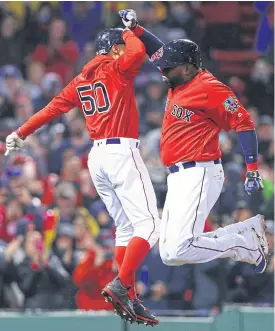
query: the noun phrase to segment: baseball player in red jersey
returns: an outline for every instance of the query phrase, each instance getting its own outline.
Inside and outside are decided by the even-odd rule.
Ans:
[[[158,323],[155,317],[141,303],[137,298],[135,291],[135,273],[150,249],[158,241],[160,223],[157,207],[155,194],[146,168],[139,153],[138,127],[138,114],[134,92],[134,79],[145,59],[146,53],[145,46],[130,30],[110,29],[101,33],[96,40],[96,50],[98,55],[85,66],[80,74],[73,79],[46,107],[31,117],[27,122],[6,138],[7,154],[23,147],[24,140],[37,129],[77,106],[82,110],[90,137],[94,142],[88,160],[88,165],[91,176],[98,193],[105,204],[116,225],[116,238],[115,257],[119,270],[118,276],[110,283],[106,285],[102,292],[106,300],[110,301],[121,316],[132,321],[145,324],[154,325]]]
[[[224,180],[224,174],[221,162],[221,151],[219,145],[219,135],[222,130],[228,131],[232,129],[236,131],[244,153],[247,169],[245,188],[248,194],[263,190],[261,178],[258,172],[258,145],[255,129],[249,114],[240,103],[230,88],[219,81],[209,72],[202,67],[200,52],[198,45],[189,40],[183,39],[175,40],[160,46],[157,38],[138,25],[136,14],[132,9],[119,12],[124,24],[136,34],[151,51],[151,62],[161,70],[164,80],[169,86],[169,90],[162,128],[160,152],[163,163],[168,167],[168,190],[161,223],[160,242],[160,255],[165,264],[173,266],[182,265],[186,263],[201,263],[210,261],[216,258],[231,258],[235,260],[255,264],[257,272],[262,273],[266,269],[268,249],[267,241],[265,235],[265,223],[262,215],[258,215],[241,223],[233,224],[217,230],[211,233],[203,233],[206,218],[220,195]]]

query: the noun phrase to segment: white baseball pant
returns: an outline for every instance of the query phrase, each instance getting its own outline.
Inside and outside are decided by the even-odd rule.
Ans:
[[[168,189],[161,223],[160,238],[160,254],[163,261],[166,265],[174,266],[189,263],[202,263],[210,261],[217,258],[231,258],[237,261],[241,261],[255,264],[260,256],[257,243],[251,230],[248,230],[239,235],[237,231],[222,232],[222,235],[217,238],[212,236],[203,235],[205,221],[220,194],[223,186],[224,176],[222,165],[211,161],[207,162],[196,162],[196,166],[185,170],[179,162],[180,171],[170,174],[167,179]]]
[[[132,237],[137,236],[149,241],[150,247],[154,246],[159,238],[160,220],[158,214],[156,197],[148,172],[140,155],[139,148],[139,141],[134,139],[126,138],[120,138],[120,144],[107,144],[107,139],[98,140],[94,141],[94,145],[89,154],[88,161],[88,166],[93,182],[98,193],[115,223],[116,229],[116,246],[127,246]],[[118,138],[111,138],[111,140],[118,140]]]

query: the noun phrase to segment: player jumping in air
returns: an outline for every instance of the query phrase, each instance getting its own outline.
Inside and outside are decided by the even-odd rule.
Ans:
[[[150,45],[152,63],[160,69],[164,80],[169,86],[167,101],[162,128],[160,152],[163,163],[168,167],[168,190],[161,223],[160,240],[160,254],[163,261],[166,265],[175,266],[191,263],[203,263],[218,258],[228,258],[254,264],[257,272],[262,273],[266,269],[267,263],[268,247],[265,235],[265,225],[263,215],[258,215],[240,223],[230,225],[210,233],[203,233],[205,221],[221,192],[224,180],[224,174],[221,162],[221,151],[219,145],[219,135],[222,130],[228,131],[232,129],[236,131],[244,153],[247,170],[245,184],[245,189],[248,194],[263,190],[262,181],[258,171],[258,144],[254,125],[249,114],[240,103],[230,88],[219,81],[209,72],[202,67],[200,52],[198,45],[190,40],[182,39],[172,41],[159,47],[160,40],[138,25],[136,14],[133,10],[125,10],[119,12],[125,26],[131,29],[144,43],[147,49]]]
[[[102,290],[106,300],[111,302],[120,316],[129,320],[154,326],[159,321],[142,305],[135,292],[135,273],[150,249],[158,241],[160,224],[154,190],[147,170],[140,156],[138,134],[138,114],[134,92],[134,79],[146,57],[146,50],[144,44],[130,30],[114,29],[109,29],[99,34],[95,44],[97,56],[84,67],[81,73],[77,76],[43,109],[31,117],[27,122],[6,138],[6,155],[23,147],[24,140],[38,128],[76,107],[81,109],[86,120],[86,126],[93,145],[88,160],[88,166],[94,184],[99,195],[105,204],[116,225],[116,237],[115,258],[119,269],[118,276]]]

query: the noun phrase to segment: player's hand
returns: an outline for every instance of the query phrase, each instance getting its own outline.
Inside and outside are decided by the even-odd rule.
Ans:
[[[255,192],[262,191],[264,187],[262,181],[262,179],[259,174],[258,170],[254,171],[248,171],[246,174],[246,178],[244,186],[245,186],[245,190],[250,196],[250,194]]]
[[[134,29],[138,24],[136,12],[132,9],[127,9],[125,10],[121,10],[120,9],[119,14],[122,19],[122,21],[125,26],[126,27],[130,29]]]
[[[9,155],[10,154],[15,151],[19,150],[24,146],[24,142],[23,139],[19,138],[19,137],[16,132],[12,132],[11,134],[7,136],[6,141],[6,149],[5,156]]]

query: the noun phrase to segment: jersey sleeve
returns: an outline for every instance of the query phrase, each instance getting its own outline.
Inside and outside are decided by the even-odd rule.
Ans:
[[[250,118],[250,115],[244,107],[230,88],[226,86],[221,83],[217,82],[218,83],[211,86],[207,92],[208,98],[208,105],[207,110],[208,114],[213,121],[222,129],[226,131],[229,131],[233,129],[237,131],[254,130],[254,125]]]
[[[117,60],[113,61],[113,65],[114,65],[117,72],[125,76],[129,76],[133,77],[137,74],[145,59],[146,55],[146,50],[144,45],[139,38],[135,36],[133,32],[129,30],[125,30],[123,33],[123,39],[126,46],[124,54],[120,56]]]
[[[55,119],[63,114],[68,112],[77,105],[77,95],[75,85],[73,80],[64,88],[60,94],[53,98],[53,100],[44,108],[35,114],[24,124],[16,131],[19,136],[24,139],[29,135],[33,133],[39,128],[51,121]]]
[[[144,28],[139,25],[138,24],[136,28],[132,30],[135,35],[144,43],[146,50],[146,52],[148,55],[150,57],[161,48],[164,44],[160,39],[150,32]]]

